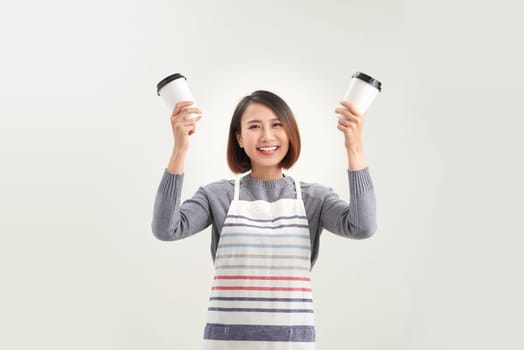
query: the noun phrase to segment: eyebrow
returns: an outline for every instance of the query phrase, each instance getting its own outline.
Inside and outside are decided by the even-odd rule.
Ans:
[[[252,119],[252,120],[247,121],[247,124],[259,122],[261,122],[261,121],[256,119]],[[274,118],[269,121],[280,121],[280,118]]]

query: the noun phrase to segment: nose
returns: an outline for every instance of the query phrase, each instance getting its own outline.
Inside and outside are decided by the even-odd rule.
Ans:
[[[264,142],[265,141],[273,140],[274,136],[273,134],[273,130],[269,127],[270,128],[266,127],[267,128],[264,128],[262,133],[261,138]]]

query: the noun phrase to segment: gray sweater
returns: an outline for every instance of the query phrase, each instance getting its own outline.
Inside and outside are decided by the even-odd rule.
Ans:
[[[153,213],[152,230],[157,239],[168,241],[182,239],[201,231],[212,225],[211,254],[214,261],[222,227],[234,194],[234,180],[220,180],[199,188],[193,197],[181,203],[181,195],[184,175],[170,174],[165,168],[156,196]],[[312,247],[311,266],[317,261],[320,235],[323,229],[344,237],[356,239],[369,238],[376,230],[376,205],[374,188],[369,172],[369,167],[361,170],[347,171],[350,191],[350,202],[343,200],[330,188],[318,184],[301,182],[302,195],[308,220]],[[272,202],[282,198],[296,198],[294,180],[289,176],[274,180],[262,180],[254,179],[249,174],[242,177],[240,183],[240,199],[249,201],[262,200]]]

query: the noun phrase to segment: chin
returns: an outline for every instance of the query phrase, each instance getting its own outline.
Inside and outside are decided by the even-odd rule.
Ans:
[[[264,167],[266,168],[270,168],[279,167],[280,169],[280,165],[282,161],[282,159],[278,159],[280,160],[270,161],[265,160],[267,161],[256,162],[258,166]]]

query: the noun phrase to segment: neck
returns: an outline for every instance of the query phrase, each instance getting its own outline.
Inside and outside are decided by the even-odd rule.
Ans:
[[[267,169],[252,169],[250,176],[255,179],[262,180],[272,180],[279,179],[283,177],[282,170],[281,168],[273,168],[269,169],[265,168]]]

